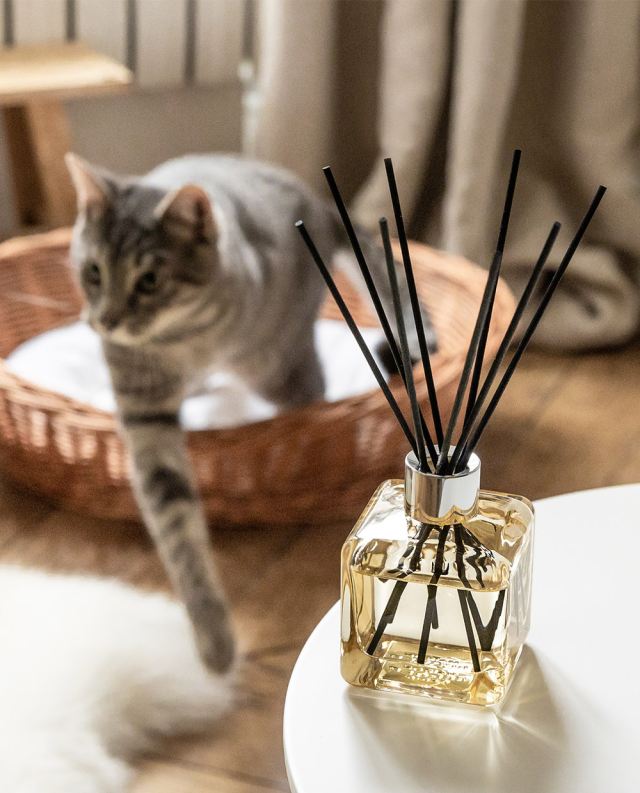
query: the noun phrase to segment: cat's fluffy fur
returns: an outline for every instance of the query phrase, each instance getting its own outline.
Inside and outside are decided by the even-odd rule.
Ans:
[[[118,582],[73,576],[58,576],[2,565],[0,571],[0,788],[8,793],[124,793],[132,771],[127,763],[139,752],[150,750],[160,737],[200,729],[218,719],[232,700],[231,675],[215,676],[207,672],[199,659],[184,608],[160,595],[142,594]]]

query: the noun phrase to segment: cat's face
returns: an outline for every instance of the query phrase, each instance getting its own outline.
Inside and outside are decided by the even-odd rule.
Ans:
[[[73,154],[66,158],[78,195],[79,214],[74,228],[72,256],[86,300],[85,318],[102,336],[117,344],[135,345],[174,337],[186,329],[205,298],[215,270],[217,231],[209,199],[201,188],[190,185],[170,193],[133,181],[124,182],[93,168]]]

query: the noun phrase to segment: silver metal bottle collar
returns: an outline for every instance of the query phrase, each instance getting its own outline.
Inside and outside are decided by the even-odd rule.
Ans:
[[[451,475],[441,475],[419,471],[418,460],[414,453],[410,452],[405,459],[405,509],[408,516],[423,523],[434,522],[440,523],[453,522],[469,516],[477,510],[480,482],[481,463],[479,457],[474,453],[470,455],[465,471]],[[450,456],[455,451],[455,447],[451,447]]]

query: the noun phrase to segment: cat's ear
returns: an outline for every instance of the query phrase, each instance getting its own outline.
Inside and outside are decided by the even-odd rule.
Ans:
[[[169,234],[184,242],[207,243],[213,242],[217,235],[217,229],[210,198],[203,189],[195,185],[190,184],[169,193],[160,201],[154,212],[155,217],[160,221]]]
[[[107,206],[109,199],[109,190],[105,179],[87,162],[76,154],[69,152],[65,156],[65,161],[75,188],[79,211],[100,212]]]

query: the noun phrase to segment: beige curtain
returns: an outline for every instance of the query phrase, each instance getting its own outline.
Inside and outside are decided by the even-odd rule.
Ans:
[[[291,167],[318,186],[320,167],[328,161],[354,197],[353,206],[360,220],[373,227],[380,215],[390,213],[381,157],[393,156],[406,213],[416,236],[486,265],[492,252],[511,153],[516,146],[524,151],[504,270],[506,277],[518,290],[554,219],[564,224],[553,268],[599,183],[609,186],[596,218],[538,332],[537,343],[567,350],[622,343],[637,334],[640,321],[640,0],[555,2],[532,0],[389,0],[385,3],[368,0],[264,0],[260,5],[260,109],[257,126],[257,154]]]

